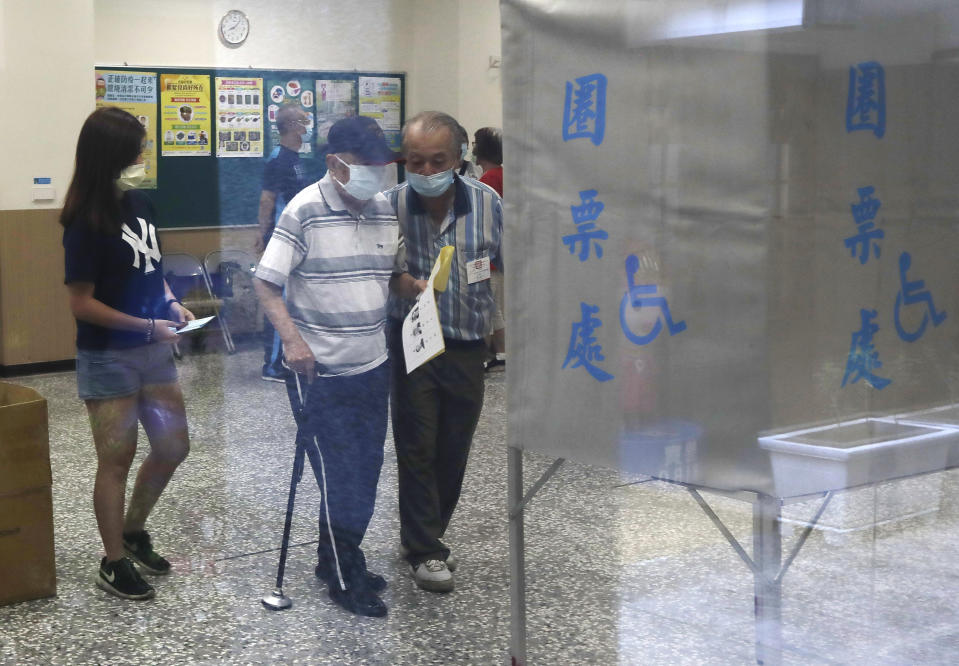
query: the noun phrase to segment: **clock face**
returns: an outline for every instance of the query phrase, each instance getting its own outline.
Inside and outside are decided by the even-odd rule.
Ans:
[[[249,29],[250,25],[249,20],[244,13],[238,10],[231,10],[224,15],[220,22],[219,30],[221,36],[226,43],[233,45],[238,45],[245,41],[249,33]]]

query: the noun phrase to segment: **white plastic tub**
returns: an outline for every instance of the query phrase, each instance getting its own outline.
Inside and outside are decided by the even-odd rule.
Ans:
[[[959,405],[953,404],[900,415],[896,417],[897,422],[903,423],[932,426],[955,430],[959,430]],[[959,441],[949,448],[946,463],[948,467],[959,467]]]
[[[959,444],[959,429],[951,429],[935,425],[897,422],[892,418],[865,418],[779,434],[759,437],[759,446],[770,452],[776,496],[787,497],[847,488],[944,469],[950,447]]]

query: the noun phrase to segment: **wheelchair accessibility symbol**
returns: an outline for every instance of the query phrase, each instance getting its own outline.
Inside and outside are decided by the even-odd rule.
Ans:
[[[658,285],[654,284],[636,284],[636,274],[640,267],[639,258],[635,255],[629,255],[625,262],[628,289],[622,299],[620,309],[620,322],[624,335],[633,343],[640,346],[649,344],[658,337],[662,330],[664,321],[671,337],[687,329],[685,321],[673,322],[666,297],[657,295]],[[626,318],[630,308],[634,313],[644,307],[649,308],[657,308],[659,312],[649,331],[644,334],[639,334],[633,331]]]
[[[907,252],[902,252],[899,259],[899,266],[901,289],[897,294],[894,309],[894,324],[899,337],[906,342],[913,342],[917,340],[923,335],[931,318],[934,327],[938,327],[947,317],[946,312],[936,310],[931,293],[926,289],[924,280],[908,281],[907,274],[911,266],[911,255]],[[921,303],[926,306],[921,321],[913,331],[907,331],[903,325],[900,316],[902,306],[908,306]]]

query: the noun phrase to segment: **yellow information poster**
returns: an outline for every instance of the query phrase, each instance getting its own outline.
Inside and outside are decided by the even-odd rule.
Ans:
[[[400,78],[386,77],[372,77],[360,76],[358,80],[359,92],[359,115],[373,118],[380,126],[391,149],[398,150],[401,145],[401,106],[402,82]]]
[[[143,153],[146,177],[140,189],[157,189],[156,133],[157,75],[152,72],[121,71],[96,69],[95,74],[96,96],[96,107],[115,106],[124,110],[135,116],[146,130],[146,138]]]
[[[190,156],[211,156],[211,124],[210,79],[209,75],[190,74],[160,74],[161,153],[163,157]]]
[[[263,78],[237,78],[215,77],[216,103],[217,157],[263,157],[264,129],[262,97],[263,91]]]

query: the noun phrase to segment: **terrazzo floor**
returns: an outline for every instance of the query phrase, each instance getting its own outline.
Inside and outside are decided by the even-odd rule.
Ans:
[[[48,400],[52,462],[58,597],[0,607],[0,664],[509,664],[510,611],[506,505],[505,374],[489,374],[485,408],[474,442],[463,495],[447,539],[459,559],[455,593],[440,596],[417,589],[399,556],[395,458],[388,438],[376,511],[364,544],[371,568],[387,576],[387,619],[357,618],[334,606],[312,573],[318,492],[308,468],[299,489],[284,590],[295,602],[291,610],[270,613],[259,600],[273,589],[293,451],[294,429],[283,385],[259,380],[260,351],[250,348],[234,354],[186,352],[179,364],[191,428],[192,450],[147,525],[158,547],[171,558],[175,573],[157,581],[157,598],[143,603],[123,602],[96,589],[92,582],[101,550],[91,505],[95,460],[85,409],[76,396],[73,372],[5,379],[38,390]],[[684,489],[658,482],[638,483],[613,471],[567,462],[526,509],[528,664],[755,664],[752,575]],[[843,535],[815,530],[783,581],[783,627],[785,664],[954,664],[959,653],[959,473],[936,474],[935,509],[917,517]],[[750,505],[719,496],[706,496],[719,515],[749,550],[752,520]],[[526,453],[527,488],[553,461]],[[792,521],[783,527],[786,554],[800,527]]]

